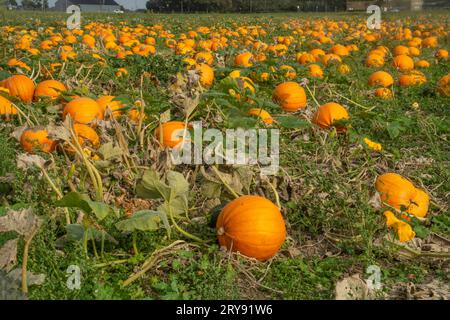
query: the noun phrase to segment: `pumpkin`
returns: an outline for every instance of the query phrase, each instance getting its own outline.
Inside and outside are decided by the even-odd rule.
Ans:
[[[426,215],[428,211],[429,205],[429,196],[424,190],[417,188],[416,187],[417,192],[415,196],[412,200],[412,202],[407,211],[410,214],[420,218],[424,218]]]
[[[402,86],[409,86],[420,85],[426,83],[427,80],[425,76],[422,72],[416,70],[412,70],[411,72],[404,74],[400,75],[399,80],[399,85]]]
[[[47,80],[41,82],[37,85],[34,93],[34,97],[35,99],[45,97],[52,99],[54,99],[60,96],[61,92],[63,92],[67,90],[64,84],[58,81],[54,80]]]
[[[437,37],[428,37],[424,39],[423,38],[422,45],[423,47],[428,48],[434,48],[438,46],[438,41]]]
[[[343,57],[348,56],[350,53],[347,47],[344,46],[340,44],[337,44],[330,48],[329,52],[336,55]]]
[[[124,108],[123,104],[119,101],[118,100],[114,100],[115,98],[116,97],[112,96],[106,95],[108,96],[103,96],[97,99],[97,101],[98,105],[102,108],[104,113],[108,109],[112,112],[112,116],[115,117],[120,116],[123,112],[124,111],[120,110]]]
[[[103,120],[104,116],[104,111],[95,100],[88,98],[77,98],[72,100],[65,105],[63,113],[64,120],[69,114],[75,123],[86,124],[92,124],[99,120]]]
[[[183,137],[185,128],[185,123],[181,121],[170,121],[161,124],[155,131],[155,135],[162,145],[166,147],[173,148],[179,145],[183,141]]]
[[[391,90],[387,88],[377,88],[374,93],[376,97],[387,100],[387,99],[391,99],[393,96],[393,94]]]
[[[448,58],[449,54],[449,52],[447,50],[443,49],[439,49],[435,54],[435,56],[436,58],[444,60]]]
[[[337,70],[340,74],[344,75],[350,73],[351,69],[350,68],[347,64],[341,63],[343,64],[340,64]]]
[[[366,65],[369,67],[379,67],[383,66],[385,62],[383,56],[382,56],[378,54],[369,54],[366,59]]]
[[[306,64],[316,62],[316,58],[311,54],[309,53],[304,53],[297,56],[297,62],[301,64]]]
[[[372,74],[369,78],[368,83],[371,86],[378,86],[387,87],[391,86],[394,82],[394,80],[392,76],[387,72],[383,71],[377,71]]]
[[[209,65],[213,65],[214,61],[214,57],[211,52],[203,51],[205,52],[199,52],[195,55],[195,59],[197,63],[205,63]]]
[[[100,139],[98,135],[94,129],[87,125],[78,123],[73,124],[73,129],[76,136],[81,147],[89,146],[96,149],[100,146]],[[74,151],[70,148],[65,149],[71,153]]]
[[[19,112],[18,111],[8,99],[0,95],[0,116],[5,116],[9,117],[11,115],[15,115]]]
[[[393,58],[393,66],[398,69],[402,71],[406,71],[410,70],[414,68],[414,62],[412,58],[406,55],[399,55]]]
[[[249,110],[248,114],[254,116],[260,117],[263,122],[268,125],[273,124],[273,119],[270,114],[270,113],[263,109],[259,108],[253,108]]]
[[[409,48],[405,46],[401,45],[399,45],[394,48],[393,53],[394,56],[403,55],[409,55]]]
[[[341,57],[335,54],[330,53],[325,55],[322,58],[322,63],[326,66],[327,66],[334,63],[338,63],[342,62],[342,61]]]
[[[17,97],[24,102],[29,103],[32,101],[35,89],[35,86],[32,80],[24,75],[14,75],[0,82],[0,87],[3,87],[9,90],[10,97],[11,96]]]
[[[308,72],[309,76],[317,78],[322,78],[324,74],[323,70],[322,69],[319,65],[315,64],[312,64],[308,66],[309,71]]]
[[[440,94],[446,97],[450,97],[450,73],[441,78],[438,82],[437,85],[437,89]]]
[[[273,100],[280,104],[283,109],[288,112],[294,112],[301,108],[305,108],[307,103],[306,95],[304,89],[298,83],[294,82],[285,82],[280,84],[274,89],[273,94]]]
[[[428,61],[424,60],[420,60],[416,62],[415,63],[415,67],[418,68],[427,68],[431,65],[430,64]]]
[[[346,109],[341,105],[337,103],[331,102],[318,107],[320,108],[316,112],[313,117],[313,123],[314,123],[322,128],[326,129],[332,127],[336,121],[349,119],[349,115]],[[346,127],[338,126],[336,128],[337,132],[342,132],[346,131]]]
[[[250,67],[252,66],[255,59],[254,58],[252,53],[248,52],[244,52],[244,53],[239,54],[236,56],[234,61],[236,66],[245,67]]]
[[[238,198],[229,203],[223,208],[218,217],[216,224],[218,239],[221,246],[225,247],[229,250],[242,253],[243,255],[263,261],[273,257],[278,251],[285,240],[286,236],[286,232],[285,223],[278,207],[269,200],[260,196],[246,195]]]
[[[23,149],[28,152],[33,152],[37,150],[49,153],[53,152],[56,148],[57,142],[53,140],[48,138],[48,131],[43,128],[31,128],[23,131],[23,132],[20,138],[20,143]]]
[[[196,65],[196,70],[200,73],[200,77],[199,81],[202,86],[206,88],[210,88],[212,85],[214,81],[214,69],[207,64],[204,63]]]
[[[417,191],[414,185],[410,181],[398,174],[394,173],[386,173],[376,178],[375,187],[380,195],[381,200],[391,206],[399,210],[403,207],[403,208],[408,209],[416,195]]]

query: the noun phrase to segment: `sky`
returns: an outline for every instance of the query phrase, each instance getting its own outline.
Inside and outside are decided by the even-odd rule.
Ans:
[[[117,3],[124,6],[127,9],[132,10],[141,9],[145,8],[145,3],[146,5],[147,0],[116,0]],[[52,7],[56,1],[57,0],[48,0],[49,4],[49,7]],[[22,2],[19,0],[18,3]]]

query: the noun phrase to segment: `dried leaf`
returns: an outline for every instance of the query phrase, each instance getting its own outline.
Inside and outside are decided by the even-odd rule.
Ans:
[[[31,235],[40,227],[42,220],[38,216],[34,215],[31,208],[16,211],[10,209],[5,216],[0,217],[0,232],[14,231],[22,235],[26,238]]]
[[[361,279],[359,274],[355,274],[345,278],[337,282],[335,290],[336,295],[335,296],[335,300],[362,300],[367,299],[369,290],[364,280]]]
[[[36,285],[40,285],[44,284],[46,278],[46,274],[36,274],[32,272],[28,271],[27,272],[27,282],[28,286]],[[16,281],[20,281],[21,277],[22,270],[19,268],[17,268],[8,273],[8,275],[12,280]]]
[[[23,153],[25,154],[19,154],[17,157],[17,167],[24,170],[27,170],[34,167],[43,168],[44,168],[46,161],[41,156],[33,154],[27,154]]]
[[[17,261],[17,249],[18,239],[14,239],[12,240],[8,240],[0,249],[0,269],[3,269],[8,272],[13,268]]]

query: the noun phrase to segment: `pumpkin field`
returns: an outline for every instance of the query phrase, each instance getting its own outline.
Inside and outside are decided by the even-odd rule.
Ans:
[[[0,299],[214,299],[288,300],[309,299],[450,299],[450,59],[450,16],[449,12],[383,13],[380,29],[368,29],[366,13],[182,14],[127,13],[119,15],[82,13],[80,28],[68,28],[69,13],[0,11],[0,285]],[[262,160],[239,164],[228,163],[229,140],[228,132],[251,132],[268,132],[270,142],[278,142],[276,171],[266,174]],[[174,156],[185,147],[201,147],[215,159],[176,163]],[[208,148],[208,134],[226,136],[227,150]]]

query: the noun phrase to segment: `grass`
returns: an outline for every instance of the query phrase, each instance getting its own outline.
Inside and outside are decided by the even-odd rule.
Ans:
[[[319,102],[337,101],[348,106],[353,129],[348,136],[334,136],[316,128],[282,129],[281,165],[287,173],[275,179],[284,209],[289,237],[277,258],[271,262],[257,263],[221,252],[214,242],[200,246],[190,245],[167,256],[142,278],[126,287],[121,285],[153,251],[167,246],[176,239],[169,240],[164,232],[142,233],[137,237],[141,254],[122,264],[96,266],[131,257],[131,236],[113,230],[111,221],[106,227],[118,241],[117,245],[107,245],[106,258],[101,261],[93,257],[85,258],[81,243],[71,242],[60,248],[60,242],[65,233],[64,225],[58,219],[47,219],[32,244],[29,265],[30,271],[46,274],[45,284],[30,288],[30,299],[319,299],[333,299],[336,281],[354,273],[363,273],[369,265],[380,265],[386,294],[394,284],[411,281],[418,284],[437,279],[447,284],[450,280],[441,261],[422,259],[403,261],[387,248],[375,245],[375,240],[387,233],[381,212],[368,203],[374,194],[373,180],[381,173],[391,169],[413,178],[417,185],[426,186],[432,198],[430,230],[446,236],[450,234],[449,202],[450,180],[448,139],[450,131],[448,99],[435,95],[431,89],[436,80],[449,72],[449,62],[434,65],[426,71],[429,84],[416,89],[397,91],[395,99],[388,101],[377,100],[369,95],[366,80],[374,69],[357,67],[370,48],[362,44],[358,62],[349,61],[350,68],[357,71],[348,79],[332,75],[323,83],[310,83]],[[5,214],[5,208],[33,207],[36,213],[43,217],[60,212],[53,207],[55,197],[36,171],[25,173],[15,164],[15,156],[20,148],[17,142],[9,136],[14,127],[3,122],[0,127],[0,177],[10,173],[15,177],[6,195],[1,195],[0,215]],[[157,80],[148,76],[142,87],[149,115],[158,113],[171,107],[165,85],[180,66],[180,57],[159,57],[148,61],[138,58],[129,65],[131,79],[109,83],[111,75],[106,72],[94,83],[79,86],[90,94],[101,94],[105,88],[139,98],[139,74],[146,72],[156,75]],[[211,16],[226,25],[235,19],[235,15],[198,15],[186,22],[184,15],[126,15],[134,23],[169,22],[175,31],[191,26],[209,23]],[[302,18],[313,19],[319,15],[268,14],[264,15],[242,15],[240,22],[249,24],[269,22],[275,25],[286,19]],[[81,267],[82,285],[80,291],[67,288],[68,268],[71,264]],[[1,24],[23,21],[23,25],[30,26],[36,21],[37,13],[5,14]],[[366,136],[382,144],[385,151],[379,155],[361,146],[360,136]],[[214,241],[214,230],[201,225],[196,227],[185,225],[202,238]],[[57,23],[64,15],[52,13],[38,17],[43,25]],[[269,100],[275,80],[259,87],[261,97]],[[358,19],[362,14],[332,14],[333,18]],[[51,170],[51,176],[68,191],[58,170]],[[366,107],[373,108],[371,112],[338,96],[336,92]],[[210,213],[198,209],[193,218],[208,218]],[[15,235],[0,233],[0,246]],[[108,19],[104,16],[86,15],[87,19]],[[57,166],[67,167],[62,158],[57,158]],[[120,189],[120,177],[110,183]],[[76,67],[68,67],[67,74],[73,74]],[[202,197],[197,194],[196,205],[200,205]],[[419,102],[419,109],[411,108],[414,102]],[[97,66],[90,72],[99,73],[101,68]],[[120,62],[112,60],[111,64],[117,68]],[[442,44],[448,47],[449,41],[447,37]],[[424,53],[430,59],[432,51]],[[266,197],[274,197],[267,190]]]

